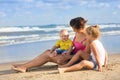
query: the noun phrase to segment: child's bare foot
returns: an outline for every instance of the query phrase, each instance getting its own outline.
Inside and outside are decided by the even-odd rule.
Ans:
[[[65,72],[65,68],[58,68],[59,73],[62,74]]]
[[[22,73],[26,72],[26,68],[22,67],[18,65],[13,65],[12,68],[13,70],[22,72]]]

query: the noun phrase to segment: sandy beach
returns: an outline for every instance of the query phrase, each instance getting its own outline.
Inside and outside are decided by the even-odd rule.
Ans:
[[[59,74],[57,69],[57,65],[53,63],[48,63],[40,67],[36,67],[29,69],[26,73],[22,73],[11,70],[11,64],[14,64],[12,63],[8,63],[0,64],[0,80],[120,80],[120,75],[119,77],[120,71],[120,54],[110,54],[109,57],[108,64],[106,68],[103,68],[103,71],[101,72],[96,71],[92,70],[82,70],[71,72],[67,72],[63,74]],[[16,63],[25,63],[23,62],[13,62]]]

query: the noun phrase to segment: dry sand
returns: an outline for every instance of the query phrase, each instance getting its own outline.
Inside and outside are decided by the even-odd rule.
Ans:
[[[71,72],[67,72],[63,74],[59,74],[57,69],[57,65],[53,63],[48,63],[40,67],[37,67],[29,69],[28,72],[24,73],[22,73],[11,70],[11,63],[4,64],[0,64],[0,80],[120,80],[120,54],[113,54],[109,55],[109,57],[108,64],[106,68],[103,68],[103,71],[101,72],[96,71],[92,70],[82,70]]]

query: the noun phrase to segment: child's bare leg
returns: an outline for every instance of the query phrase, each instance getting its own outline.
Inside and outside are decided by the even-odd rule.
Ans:
[[[74,71],[82,69],[84,67],[88,67],[86,68],[91,69],[95,66],[94,65],[92,62],[85,60],[84,60],[79,63],[69,67],[62,68],[58,68],[58,70],[60,74],[66,72]]]
[[[44,64],[50,60],[48,59],[50,59],[48,55],[50,54],[50,51],[48,50],[46,51],[42,54],[38,56],[32,60],[24,64],[18,65],[13,65],[12,69],[22,72],[26,72],[26,69],[37,66],[40,66]]]

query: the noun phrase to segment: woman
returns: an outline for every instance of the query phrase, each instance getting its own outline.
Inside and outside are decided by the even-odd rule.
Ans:
[[[87,34],[87,38],[88,38],[90,42],[91,52],[91,56],[89,60],[83,60],[80,62],[76,64],[69,67],[59,68],[58,67],[59,73],[63,73],[66,72],[79,70],[85,67],[85,68],[90,69],[94,69],[100,71],[102,71],[102,66],[106,66],[107,64],[107,56],[108,58],[107,53],[104,47],[100,41],[99,42],[99,38],[98,40],[100,33],[99,28],[96,24],[96,26],[91,26],[86,29]]]
[[[79,62],[84,59],[85,60],[89,60],[90,56],[90,50],[89,43],[86,37],[86,30],[85,32],[86,28],[85,25],[86,27],[86,20],[85,19],[81,17],[76,17],[78,18],[75,18],[70,21],[70,25],[75,33],[75,36],[73,40],[73,46],[75,46],[74,51],[73,49],[73,53],[75,53],[75,54],[72,58],[67,64],[59,66],[60,67],[66,67],[70,66],[75,63],[79,61]]]
[[[64,62],[65,62],[72,58],[72,57],[75,53],[75,61],[73,58],[73,62],[77,61],[79,59],[78,54],[81,58],[82,59],[88,59],[89,57],[89,55],[88,54],[84,54],[82,53],[86,53],[88,52],[89,54],[89,47],[87,43],[85,29],[86,24],[86,20],[85,19],[81,17],[76,17],[78,18],[75,18],[70,21],[70,25],[72,26],[73,30],[74,31],[76,32],[73,42],[73,46],[71,46],[71,47],[67,53],[69,54],[63,55],[58,55],[52,58],[50,56],[51,52],[50,54],[50,50],[47,50],[40,55],[35,58],[32,60],[24,64],[18,65],[13,65],[12,69],[22,72],[26,72],[27,69],[33,67],[37,66],[41,66],[46,63],[49,62],[53,62],[58,64],[59,65],[64,64]],[[80,46],[79,44],[80,42]],[[74,50],[73,48],[74,46]]]

